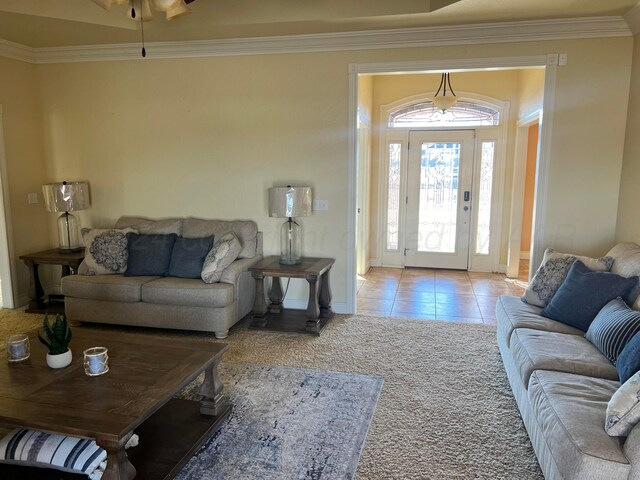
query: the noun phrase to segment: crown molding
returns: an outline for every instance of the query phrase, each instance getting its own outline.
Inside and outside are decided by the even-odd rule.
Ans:
[[[640,2],[630,10],[624,15],[624,20],[625,20],[633,35],[636,35],[640,33]]]
[[[378,49],[536,41],[632,36],[631,31],[623,16],[598,17],[511,22],[436,27],[282,36],[198,41],[146,43],[147,59],[273,54]],[[34,48],[0,40],[0,55],[36,64],[76,62],[127,60],[141,60],[139,43],[127,44]]]
[[[37,57],[36,49],[16,43],[5,40],[0,38],[0,56],[4,57],[29,63],[36,63]]]

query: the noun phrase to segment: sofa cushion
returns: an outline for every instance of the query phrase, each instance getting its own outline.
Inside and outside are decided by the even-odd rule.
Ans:
[[[618,374],[616,368],[584,337],[560,333],[520,328],[514,331],[511,338],[511,350],[519,370],[523,385],[527,386],[532,373],[537,370],[544,370],[557,371],[613,380],[618,380]]]
[[[607,403],[620,384],[616,381],[554,371],[536,371],[531,377],[528,390],[528,395],[534,416],[547,443],[551,447],[551,451],[560,474],[566,480],[584,480],[628,478],[630,470],[630,464],[622,449],[622,444],[617,438],[609,437],[603,428]]]
[[[199,238],[188,238],[178,237],[175,242],[172,250],[168,276],[184,278],[200,278],[205,258],[213,246],[214,236]]]
[[[524,328],[570,334],[584,336],[583,332],[560,322],[543,317],[539,315],[541,308],[526,303],[518,297],[505,295],[499,297],[496,306],[497,327],[500,334],[505,338],[507,347],[510,346],[512,332],[517,328]]]
[[[177,236],[176,234],[168,234],[166,235],[154,234],[141,235],[133,233],[127,233],[127,240],[128,262],[124,276],[139,276],[149,275],[164,276],[168,275],[172,252]]]
[[[158,219],[160,220],[149,219],[144,217],[124,216],[119,218],[116,224],[116,228],[124,228],[128,227],[135,228],[140,234],[169,234],[174,233],[180,237],[182,234],[182,219],[178,218]]]
[[[610,272],[626,277],[640,276],[640,245],[633,243],[619,243],[608,252],[606,256],[610,256],[615,259]],[[640,283],[630,295],[628,299],[629,303],[635,310],[640,310]]]
[[[100,300],[124,302],[137,302],[141,301],[141,286],[160,277],[155,276],[147,276],[125,277],[121,275],[104,275],[94,276],[72,275],[63,277],[61,281],[61,291],[63,295],[73,297],[94,300]]]
[[[609,302],[598,314],[590,326],[586,334],[586,338],[600,350],[608,359],[614,363],[617,361],[618,357],[626,345],[640,329],[640,312],[633,310],[623,301],[621,297],[617,298]]]
[[[166,277],[155,280],[144,285],[142,289],[141,296],[143,302],[159,304],[201,307],[224,307],[232,304],[235,298],[235,289],[233,285],[226,283],[205,284],[201,279],[187,279],[171,277]]]
[[[183,236],[186,238],[197,238],[212,235],[217,239],[230,232],[234,232],[242,244],[242,249],[237,258],[252,258],[256,256],[257,240],[257,224],[253,221],[241,221],[207,220],[190,217],[183,220]]]
[[[638,277],[626,278],[610,272],[593,272],[581,261],[577,260],[571,267],[565,280],[552,299],[548,306],[541,311],[541,315],[561,322],[582,330],[586,332],[600,310],[610,301],[619,296],[626,300],[628,296],[638,283]]]
[[[640,370],[640,333],[637,333],[627,344],[619,355],[616,364],[616,366],[619,376],[620,383],[624,383],[633,375]]]
[[[120,274],[126,270],[128,261],[127,242],[126,234],[132,232],[136,232],[136,230],[130,228],[122,229],[99,229],[83,228],[81,232],[85,246],[85,257],[79,270],[82,274],[89,275]]]
[[[556,251],[552,249],[545,249],[544,256],[542,262],[528,286],[523,296],[523,300],[530,304],[541,307],[545,307],[551,300],[567,276],[570,268],[576,260],[581,260],[591,271],[609,271],[614,261],[613,257],[604,257],[597,259],[593,258],[562,253]]]
[[[605,429],[608,434],[612,436],[628,436],[632,429],[637,425],[640,420],[640,371],[626,381],[612,396],[607,405]]]
[[[239,240],[233,232],[229,232],[219,239],[211,250],[206,256],[203,263],[200,276],[203,281],[209,284],[219,282],[225,269],[234,262],[242,248]]]

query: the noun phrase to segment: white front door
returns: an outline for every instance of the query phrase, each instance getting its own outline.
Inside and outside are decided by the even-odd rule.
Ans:
[[[429,267],[466,270],[468,266],[472,200],[472,186],[475,134],[472,130],[411,132],[409,138],[405,239],[405,266]]]

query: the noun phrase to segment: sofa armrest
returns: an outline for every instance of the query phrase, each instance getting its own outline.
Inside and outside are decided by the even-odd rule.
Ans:
[[[252,258],[237,259],[225,269],[222,273],[220,281],[225,283],[236,284],[239,277],[243,272],[247,272],[250,267],[262,260],[262,255],[258,255]]]

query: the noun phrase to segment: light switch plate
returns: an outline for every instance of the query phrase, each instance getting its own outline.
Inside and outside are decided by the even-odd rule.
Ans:
[[[328,200],[313,200],[313,211],[327,211],[329,207],[329,203]]]
[[[28,193],[28,203],[29,205],[38,203],[38,196],[37,192],[33,192],[35,193]]]

